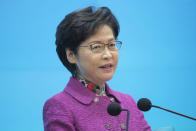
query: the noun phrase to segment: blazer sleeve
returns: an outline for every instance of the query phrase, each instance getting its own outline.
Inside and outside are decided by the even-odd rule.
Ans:
[[[52,99],[47,100],[45,104],[44,103],[43,111],[43,115],[44,131],[75,131],[74,121],[73,117],[72,112],[67,109],[65,105],[64,105],[59,101],[54,98],[50,98]]]

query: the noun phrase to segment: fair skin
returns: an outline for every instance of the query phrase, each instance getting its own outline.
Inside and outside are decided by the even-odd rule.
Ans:
[[[99,86],[100,86],[104,85],[106,81],[110,80],[113,76],[117,66],[118,62],[118,55],[119,55],[118,51],[110,51],[106,46],[104,51],[100,53],[94,53],[88,48],[79,47],[77,56],[73,54],[74,53],[67,49],[66,51],[67,57],[69,62],[77,65],[78,71],[79,74],[85,79]],[[98,28],[95,34],[91,36],[83,42],[82,41],[81,46],[86,46],[90,43],[88,42],[97,41],[103,41],[101,42],[107,43],[112,40],[115,40],[112,30],[109,26],[105,25],[103,25]]]

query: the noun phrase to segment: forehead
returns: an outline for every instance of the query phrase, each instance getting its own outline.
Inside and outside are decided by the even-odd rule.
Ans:
[[[82,41],[81,45],[85,45],[93,41],[101,41],[105,42],[110,41],[115,39],[115,37],[114,37],[112,29],[107,25],[102,25],[104,26],[100,26],[96,31],[95,34],[92,35],[83,42]]]

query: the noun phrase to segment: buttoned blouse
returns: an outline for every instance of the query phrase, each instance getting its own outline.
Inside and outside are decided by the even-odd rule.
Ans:
[[[107,84],[105,85],[107,96],[96,96],[96,94],[88,89],[81,83],[77,80],[71,77],[70,80],[64,90],[47,100],[45,104],[44,103],[43,114],[44,130],[47,131],[109,131],[107,130],[114,131],[126,131],[126,112],[122,112],[117,116],[112,116],[107,113],[107,107],[110,103],[115,101],[119,103],[121,107],[130,111],[129,131],[151,131],[150,127],[147,123],[142,112],[138,110],[137,106],[134,100],[130,95],[115,91],[110,88]]]

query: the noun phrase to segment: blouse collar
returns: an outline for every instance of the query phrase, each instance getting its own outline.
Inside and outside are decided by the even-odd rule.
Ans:
[[[72,77],[71,77],[65,89],[64,90],[65,92],[69,94],[73,97],[80,102],[84,104],[90,104],[96,96],[96,93],[95,93],[91,91],[87,88],[80,82],[76,79]],[[121,98],[116,91],[113,91],[107,84],[106,82],[105,84],[105,89],[107,93],[107,95],[115,98],[117,102],[121,103]]]
[[[93,83],[89,82],[84,79],[80,77],[79,78],[75,78],[82,83],[86,88],[93,92],[98,96],[106,96],[105,87],[105,85],[101,86],[101,87],[96,85]]]

